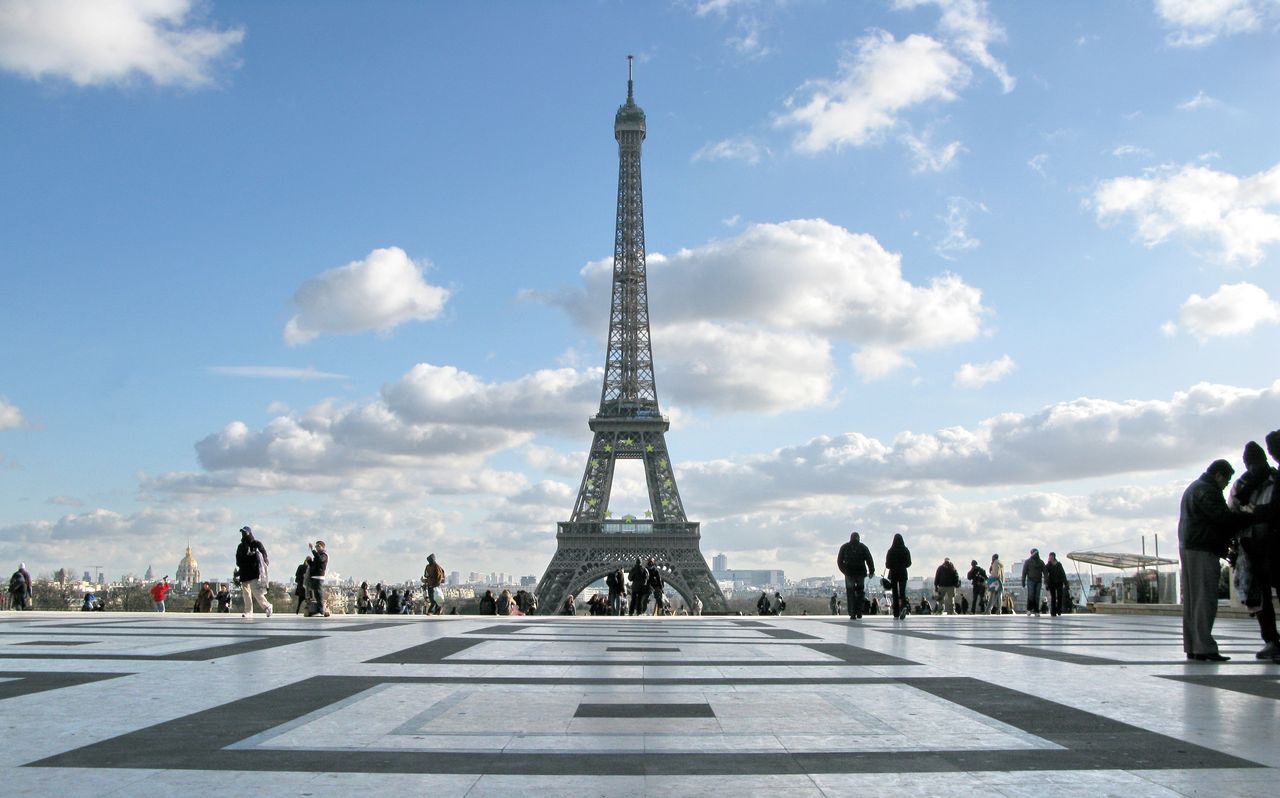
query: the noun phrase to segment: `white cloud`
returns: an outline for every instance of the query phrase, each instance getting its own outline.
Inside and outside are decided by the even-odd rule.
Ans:
[[[1262,260],[1265,248],[1280,240],[1280,163],[1268,170],[1245,178],[1196,165],[1147,170],[1142,177],[1122,177],[1104,181],[1094,193],[1093,201],[1098,221],[1105,222],[1117,217],[1132,217],[1138,238],[1149,248],[1165,242],[1175,234],[1194,240],[1206,240],[1217,246],[1217,257],[1227,263],[1242,261],[1253,265]]]
[[[1039,153],[1029,159],[1027,163],[1028,167],[1039,174],[1043,177],[1047,177],[1045,166],[1049,158],[1048,154],[1044,153]]]
[[[861,349],[850,356],[851,365],[863,380],[867,382],[881,379],[901,369],[914,366],[914,362],[896,349],[874,346],[868,346]]]
[[[953,261],[955,254],[973,250],[979,247],[981,242],[968,234],[969,212],[975,209],[986,213],[986,206],[980,203],[974,203],[962,197],[949,197],[947,204],[947,214],[941,218],[946,228],[946,234],[935,246],[935,251],[942,257]]]
[[[1264,17],[1275,9],[1273,0],[1156,0],[1155,6],[1157,13],[1170,30],[1165,40],[1173,47],[1197,47],[1206,45],[1221,36],[1254,31],[1261,28]]]
[[[965,363],[956,372],[954,376],[954,384],[959,387],[976,389],[1000,380],[1015,370],[1016,364],[1010,356],[1004,355],[1000,359],[984,363]]]
[[[1264,289],[1249,283],[1223,285],[1212,295],[1206,298],[1196,294],[1191,295],[1181,307],[1179,313],[1180,326],[1202,340],[1222,336],[1237,336],[1249,333],[1259,326],[1280,322],[1280,304],[1270,298]]]
[[[775,342],[797,360],[785,367],[790,379],[800,380],[796,368],[809,369],[806,386],[822,385],[829,379],[826,350],[818,338],[843,340],[867,351],[854,363],[861,371],[888,363],[905,364],[904,352],[970,340],[983,332],[981,292],[954,275],[943,274],[920,286],[903,279],[900,255],[885,251],[872,235],[856,234],[823,220],[795,220],[776,224],[755,224],[736,237],[666,256],[651,252],[648,259],[649,303],[657,312],[651,321],[660,382],[705,398],[717,392],[693,386],[699,361],[683,362],[668,352],[695,359],[698,353],[680,343],[682,335],[695,335],[724,359],[719,367],[727,373],[748,374],[763,363],[776,363],[776,358],[763,358],[762,342]],[[582,328],[594,334],[606,328],[612,280],[612,261],[600,259],[582,269],[583,288],[552,295],[525,294],[563,307]],[[786,409],[770,403],[780,396],[759,388],[751,399],[757,409]],[[723,385],[724,376],[707,375],[703,379]]]
[[[936,5],[942,13],[938,28],[939,34],[970,60],[988,70],[997,77],[1005,93],[1012,91],[1017,82],[1009,73],[1005,65],[990,54],[988,45],[1005,41],[1005,32],[1002,26],[989,16],[987,3],[983,0],[897,0],[896,5],[900,8],[912,8],[924,5]]]
[[[907,108],[932,101],[948,102],[956,99],[958,90],[967,84],[971,76],[970,70],[940,42],[928,36],[914,34],[899,42],[887,31],[875,31],[858,41],[854,50],[846,54],[840,63],[840,75],[832,80],[812,80],[801,87],[787,102],[787,111],[778,117],[776,124],[802,128],[794,142],[796,149],[808,153],[866,144],[897,123],[899,114]]]
[[[313,367],[298,368],[293,367],[247,366],[210,366],[207,370],[214,375],[257,378],[311,380],[330,379],[346,379],[345,375],[317,370]]]
[[[10,403],[4,396],[0,395],[0,430],[13,429],[21,426],[25,423],[23,415],[19,407]]]
[[[427,283],[423,276],[423,268],[397,246],[373,250],[366,258],[326,271],[304,283],[295,294],[293,301],[298,310],[284,328],[284,341],[291,346],[305,343],[323,334],[349,334],[370,331],[386,332],[405,322],[431,320],[439,317],[450,294],[447,289]]]
[[[195,87],[209,84],[219,63],[225,61],[244,35],[243,29],[221,30],[196,23],[192,0],[6,0],[0,7],[0,67],[33,79],[60,78],[81,86],[121,83],[140,76],[156,84]]]
[[[691,158],[692,162],[705,161],[732,160],[740,160],[752,165],[756,165],[763,155],[768,155],[768,150],[749,137],[737,137],[703,145]]]
[[[927,133],[922,137],[918,137],[911,133],[906,133],[901,138],[903,142],[908,148],[914,162],[913,171],[917,173],[930,172],[941,172],[951,167],[959,153],[966,150],[960,142],[954,141],[937,148],[933,147]]]
[[[1201,383],[1166,400],[1114,400],[1083,398],[1051,404],[1032,414],[1006,413],[988,418],[972,428],[951,427],[924,434],[905,431],[886,443],[856,432],[821,437],[738,461],[708,461],[683,464],[678,473],[682,491],[724,512],[759,510],[811,497],[892,494],[929,484],[939,491],[949,487],[1007,487],[1183,468],[1195,470],[1218,457],[1233,456],[1240,444],[1273,428],[1280,413],[1280,380],[1265,388],[1255,389]]]
[[[1195,96],[1181,103],[1176,106],[1177,110],[1184,111],[1191,111],[1216,108],[1222,105],[1220,101],[1212,97],[1207,95],[1202,91],[1197,91]]]
[[[1123,157],[1133,155],[1145,157],[1149,157],[1153,155],[1152,151],[1144,147],[1128,144],[1118,146],[1112,150],[1111,154],[1116,157]]]

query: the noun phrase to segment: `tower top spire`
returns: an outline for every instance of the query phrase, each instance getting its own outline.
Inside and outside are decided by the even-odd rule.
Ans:
[[[628,104],[634,104],[633,85],[633,55],[628,54],[627,58],[628,62]]]
[[[645,113],[635,102],[634,97],[633,69],[634,55],[627,55],[628,63],[627,97],[625,103],[619,107],[615,118],[615,135],[619,135],[624,131],[637,131],[641,134],[640,139],[644,139],[645,127]]]

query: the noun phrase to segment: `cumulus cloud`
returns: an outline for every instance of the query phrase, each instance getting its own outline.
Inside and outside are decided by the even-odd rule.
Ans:
[[[0,431],[20,427],[25,423],[23,415],[19,407],[11,403],[2,395],[0,395]]]
[[[680,382],[685,379],[725,380],[697,361],[693,341],[722,356],[718,368],[725,373],[749,374],[762,363],[780,365],[775,357],[763,359],[762,342],[775,343],[797,358],[784,372],[799,381],[798,366],[811,370],[803,383],[809,391],[829,381],[826,351],[817,338],[848,342],[867,352],[857,363],[906,363],[905,352],[971,340],[983,331],[982,293],[954,275],[942,274],[919,286],[903,279],[900,255],[885,251],[873,236],[853,233],[823,220],[796,220],[782,223],[752,225],[736,237],[666,256],[651,253],[648,259],[649,297],[654,312],[651,321],[660,385],[669,384],[709,400],[719,392]],[[612,280],[612,262],[601,259],[582,269],[583,288],[549,295],[525,294],[560,306],[586,330],[595,333],[606,328]],[[779,388],[759,385],[732,400],[757,410],[783,410],[790,406]]]
[[[695,162],[701,161],[740,160],[755,166],[761,159],[762,155],[768,155],[768,149],[762,146],[754,140],[748,137],[737,137],[706,144],[702,147],[690,159]]]
[[[1155,8],[1162,21],[1169,30],[1166,40],[1172,47],[1198,47],[1206,45],[1223,36],[1259,30],[1265,17],[1274,11],[1274,4],[1268,0],[1156,0]]]
[[[1249,283],[1223,285],[1210,297],[1202,297],[1198,294],[1191,295],[1181,307],[1179,313],[1179,322],[1181,327],[1200,339],[1205,340],[1212,337],[1245,335],[1262,325],[1280,322],[1280,304],[1270,298],[1264,289]]]
[[[816,153],[829,149],[864,145],[898,123],[899,114],[910,107],[933,101],[948,102],[956,99],[958,92],[972,77],[969,68],[940,42],[928,36],[913,34],[900,41],[887,31],[877,30],[857,42],[855,48],[842,58],[837,78],[808,81],[787,101],[787,111],[777,118],[777,125],[801,128],[793,143],[797,151]]]
[[[1009,73],[1006,66],[992,55],[988,49],[991,44],[1005,41],[1005,32],[1002,26],[990,16],[988,6],[984,0],[897,0],[896,5],[900,8],[913,8],[928,5],[937,6],[942,13],[937,32],[965,57],[995,75],[1006,94],[1016,87],[1016,81]]]
[[[370,331],[387,332],[405,322],[430,320],[440,317],[450,293],[447,289],[427,283],[423,274],[423,268],[397,246],[373,250],[366,258],[323,272],[317,277],[306,281],[296,292],[293,301],[298,310],[284,328],[284,341],[291,346],[305,343],[323,334],[349,334]]]
[[[1112,400],[1085,398],[1055,403],[1031,414],[1003,413],[971,427],[950,427],[930,433],[901,432],[889,443],[854,432],[822,437],[739,461],[716,460],[685,464],[678,472],[682,491],[725,511],[735,506],[761,509],[807,497],[891,494],[932,482],[940,491],[949,487],[1004,487],[1202,466],[1273,426],[1280,413],[1280,384],[1280,380],[1265,388],[1255,389],[1201,383],[1166,400]]]
[[[245,35],[243,29],[220,30],[199,24],[192,0],[6,0],[0,7],[0,67],[35,80],[50,78],[66,79],[79,86],[121,83],[140,77],[162,86],[199,87],[210,83],[219,64],[225,63]]]
[[[1005,355],[997,360],[984,363],[965,363],[956,372],[954,376],[954,383],[957,387],[976,389],[1000,380],[1009,374],[1017,367],[1011,356]]]
[[[1130,218],[1134,222],[1138,239],[1149,248],[1163,243],[1176,235],[1195,241],[1208,241],[1217,248],[1216,257],[1227,263],[1240,262],[1256,264],[1263,258],[1265,249],[1280,240],[1280,163],[1268,170],[1245,178],[1200,165],[1168,166],[1148,170],[1140,177],[1122,177],[1104,181],[1093,194],[1093,202],[1098,221],[1102,223],[1118,218]]]

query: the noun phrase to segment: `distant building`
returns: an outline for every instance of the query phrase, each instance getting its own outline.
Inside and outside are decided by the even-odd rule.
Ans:
[[[521,588],[536,588],[538,579],[538,577],[530,575],[520,577],[519,584]]]
[[[194,590],[201,582],[201,577],[199,567],[193,556],[190,546],[188,546],[182,559],[177,566],[175,584],[180,591],[187,591]],[[148,581],[152,577],[148,576]]]
[[[735,589],[746,587],[756,587],[761,588],[770,587],[779,589],[785,586],[785,576],[783,570],[759,569],[740,569],[734,570],[713,571],[713,577],[719,582],[729,582],[733,584]]]
[[[461,574],[457,571],[451,571],[448,577],[447,584],[451,586],[457,586],[461,584]]]
[[[147,569],[144,575],[144,581],[149,582],[153,581],[154,579],[153,571],[152,567],[149,563]]]
[[[713,556],[712,567],[713,572],[723,572],[728,570],[727,557],[722,553]]]

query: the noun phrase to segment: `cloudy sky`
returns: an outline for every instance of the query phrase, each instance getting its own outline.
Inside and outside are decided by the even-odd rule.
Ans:
[[[833,574],[835,548],[857,528],[880,561],[893,533],[904,533],[921,574],[942,560],[1086,549],[1174,548],[1178,494],[1215,457],[1239,461],[1243,443],[1280,426],[1280,103],[1280,4],[1273,0],[1141,0],[1055,5],[970,0],[459,3],[231,3],[182,0],[0,0],[0,565],[172,571],[189,540],[206,574],[227,576],[239,526],[251,523],[288,569],[317,536],[330,541],[335,571],[371,580],[410,578],[432,550],[448,570],[542,574],[581,479],[602,372],[618,169],[612,114],[625,97],[626,54],[636,54],[636,99],[649,115],[644,168],[651,313],[660,402],[673,421],[668,441],[688,515],[702,524],[704,554],[727,553],[731,567],[784,568],[791,577]],[[613,515],[648,510],[639,465],[623,462],[614,485]]]

